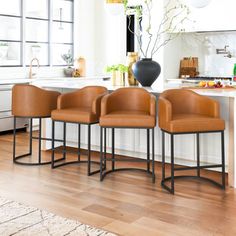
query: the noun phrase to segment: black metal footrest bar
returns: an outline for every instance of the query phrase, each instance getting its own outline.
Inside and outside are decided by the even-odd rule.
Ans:
[[[84,153],[76,151],[71,150],[67,151],[69,150],[58,149],[54,149],[55,154],[56,153],[60,153],[73,154],[82,155],[80,154],[86,155],[86,153]]]
[[[168,187],[165,183],[166,180],[162,180],[161,182],[161,186],[166,190],[172,194],[174,194],[173,188],[172,190],[169,186]]]
[[[33,166],[47,165],[51,164],[51,161],[34,162],[28,162],[18,161],[21,159],[28,156],[33,155],[30,153],[26,153],[28,154],[23,154],[18,156],[13,159],[13,162],[20,165]],[[55,162],[57,162],[62,161],[66,159],[63,157],[64,158],[56,159]]]
[[[204,177],[200,176],[185,175],[181,175],[179,176],[175,176],[172,178],[177,179],[181,179],[185,178],[192,179],[198,179],[203,180],[209,182],[222,189],[225,189],[225,186],[224,185],[217,182],[209,178]],[[169,191],[170,193],[174,193],[174,192],[170,187],[165,184],[165,182],[170,181],[171,181],[172,177],[170,176],[171,177],[167,177],[161,181],[161,183],[162,187]]]
[[[174,171],[191,170],[198,169],[213,168],[220,168],[218,167],[222,168],[222,165],[218,164],[219,165],[208,165],[198,166],[184,167],[174,168]]]
[[[87,165],[88,161],[86,160],[82,160],[84,161],[79,160],[81,161],[69,161],[55,165],[52,165],[52,169],[53,167],[54,169],[62,166],[73,164],[81,164],[86,163]],[[94,161],[90,161],[91,164],[95,164],[100,165],[100,162]],[[96,174],[97,173],[101,170],[97,170]],[[56,162],[56,161],[57,160],[53,161]]]
[[[114,159],[110,158],[106,158],[108,157],[102,159],[105,161],[109,161],[118,162],[137,162],[146,163],[150,163],[153,161],[151,160],[140,159],[128,158],[123,158],[125,159],[119,158]]]
[[[50,138],[45,138],[44,137],[40,138],[40,139],[44,141],[52,141],[52,139]],[[63,140],[59,139],[54,139],[54,141],[59,142],[63,142]],[[39,138],[39,137],[37,137],[33,136],[32,139],[34,139],[38,140]]]
[[[101,174],[101,179],[99,180],[103,180],[106,175],[114,172],[121,171],[139,171],[144,172],[151,175],[154,174],[150,171],[145,170],[147,169],[135,168],[118,168],[116,169],[103,172],[102,176]],[[155,174],[154,177],[155,179]]]

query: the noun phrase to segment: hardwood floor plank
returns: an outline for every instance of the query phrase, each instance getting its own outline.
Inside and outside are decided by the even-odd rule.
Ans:
[[[130,223],[140,218],[141,217],[136,214],[132,214],[128,212],[125,212],[121,210],[114,208],[112,208],[102,205],[97,204],[93,204],[91,205],[82,209],[85,211],[86,211],[98,214],[103,216],[112,218],[112,219],[121,221]]]
[[[166,232],[159,230],[157,227],[153,228],[149,228],[144,225],[141,226],[137,224],[130,224],[120,221],[117,220],[107,225],[103,228],[109,231],[111,231],[115,233],[127,236],[138,236],[136,235],[145,236],[167,236],[170,235]]]
[[[185,236],[190,236],[188,235],[195,236],[203,235],[206,236],[212,236],[213,234],[213,232],[207,231],[203,229],[197,230],[194,229],[190,227],[186,227],[186,224],[184,227],[179,225],[172,224],[158,220],[150,219],[152,218],[143,217],[134,222],[135,225],[145,226],[145,227],[153,229],[153,228],[157,228],[159,231],[164,232],[168,235]]]

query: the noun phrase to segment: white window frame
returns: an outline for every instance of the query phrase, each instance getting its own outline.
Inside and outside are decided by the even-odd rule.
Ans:
[[[25,6],[26,0],[20,0],[20,16],[14,15],[4,14],[0,14],[0,16],[11,17],[16,18],[20,18],[21,20],[20,40],[15,40],[1,39],[0,37],[0,42],[7,43],[13,43],[15,42],[20,43],[21,50],[20,59],[20,65],[0,65],[0,68],[5,67],[28,67],[28,64],[27,66],[25,60],[26,44],[29,43],[43,43],[47,44],[49,49],[48,52],[48,65],[41,65],[39,66],[46,67],[54,67],[65,66],[66,64],[57,65],[53,65],[52,57],[53,45],[56,44],[67,45],[71,45],[72,51],[72,57],[74,57],[74,47],[75,49],[74,42],[75,20],[75,1],[77,0],[63,0],[72,2],[72,21],[63,21],[53,20],[53,0],[48,0],[48,19],[44,19],[36,17],[26,17],[25,14]],[[32,41],[26,41],[25,36],[25,31],[26,19],[35,19],[44,21],[48,21],[48,41],[46,42]],[[72,43],[53,43],[52,40],[52,28],[53,22],[69,23],[72,24]]]

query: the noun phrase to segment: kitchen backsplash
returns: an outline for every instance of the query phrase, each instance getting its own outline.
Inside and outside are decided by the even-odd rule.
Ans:
[[[200,75],[213,76],[232,76],[233,64],[236,63],[236,32],[205,32],[201,33],[185,33],[167,45],[164,55],[164,78],[177,78],[179,73],[179,64],[180,60],[184,57],[198,57],[199,61],[199,69]],[[217,48],[221,53],[223,54],[217,54]]]

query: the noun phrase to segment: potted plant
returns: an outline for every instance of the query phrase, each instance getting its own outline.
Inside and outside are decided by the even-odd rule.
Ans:
[[[108,66],[106,68],[106,72],[111,73],[111,75],[112,85],[117,86],[115,85],[121,86],[125,86],[125,75],[128,71],[128,66],[126,66],[122,64],[118,64],[114,65]]]
[[[168,0],[166,5],[164,7],[164,11],[163,16],[160,20],[158,24],[153,20],[153,14],[156,14],[154,6],[159,1],[149,0],[145,0],[139,1],[140,5],[130,5],[132,1],[130,0],[123,0],[124,5],[125,13],[129,20],[128,28],[130,32],[134,34],[139,48],[139,52],[141,55],[141,59],[135,63],[134,63],[132,67],[135,78],[144,86],[151,86],[152,84],[160,74],[161,70],[159,63],[153,60],[153,56],[158,53],[161,47],[165,46],[168,42],[177,37],[183,30],[179,29],[179,27],[184,21],[188,19],[189,11],[188,7],[177,0]],[[131,15],[135,15],[136,29],[132,31],[130,24]]]
[[[64,74],[68,77],[72,77],[72,75],[74,70],[73,66],[72,68],[73,62],[74,60],[71,52],[70,50],[66,53],[61,55],[62,59],[66,62],[67,68],[64,68]]]

